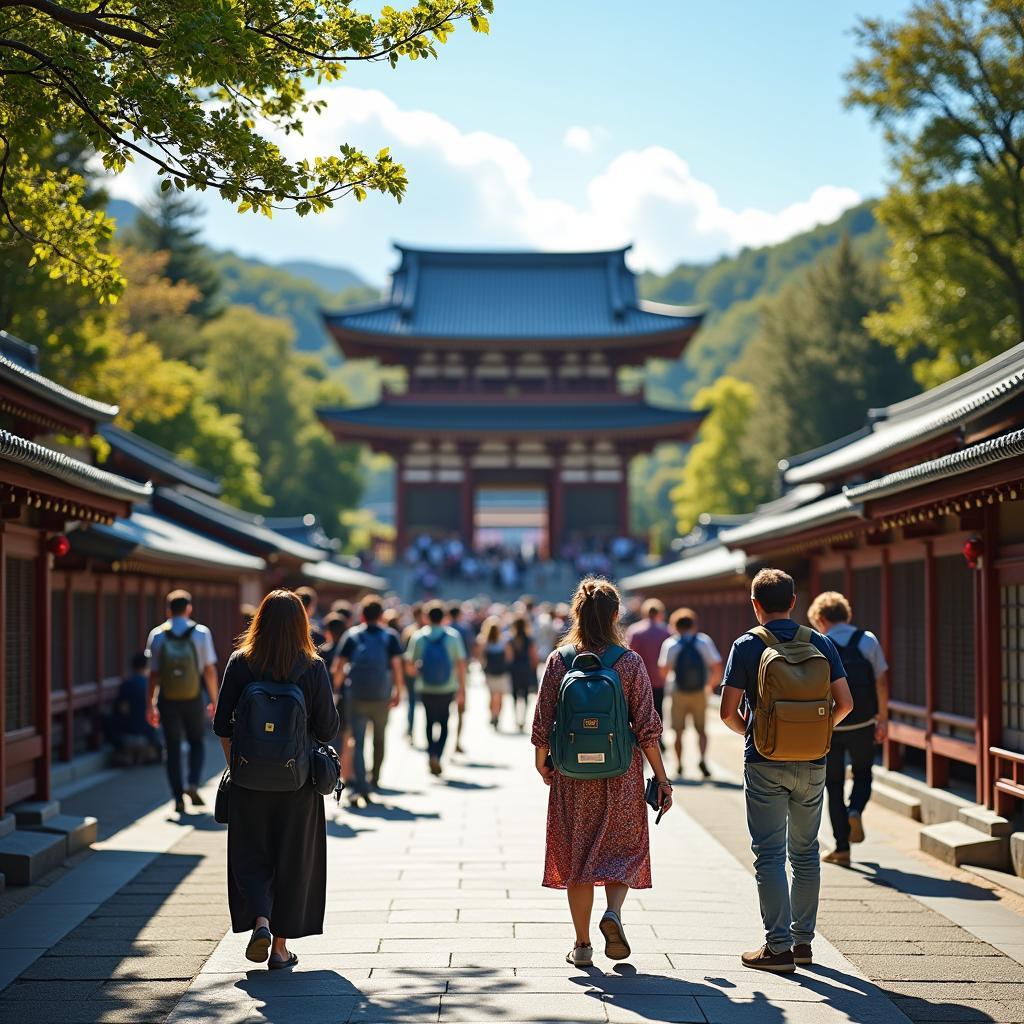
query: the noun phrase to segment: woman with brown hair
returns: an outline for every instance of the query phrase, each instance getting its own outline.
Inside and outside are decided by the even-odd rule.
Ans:
[[[228,838],[228,893],[233,932],[253,931],[245,954],[250,961],[267,963],[271,970],[294,966],[299,958],[287,949],[287,939],[322,933],[326,899],[326,830],[323,798],[308,781],[295,791],[267,791],[231,786]],[[313,645],[306,614],[299,598],[292,591],[276,590],[266,595],[226,666],[213,728],[221,740],[230,765],[234,714],[245,689],[253,683],[297,685],[303,693],[311,738],[327,744],[336,736],[339,723],[327,670]]]
[[[599,924],[605,940],[605,955],[618,961],[631,955],[621,921],[622,904],[630,888],[643,889],[652,885],[642,752],[658,781],[662,808],[672,807],[672,787],[666,775],[658,742],[663,727],[654,707],[651,684],[641,657],[626,649],[613,665],[621,681],[632,730],[637,741],[627,773],[614,778],[576,779],[559,774],[548,759],[561,682],[569,668],[558,649],[547,660],[534,717],[532,737],[538,771],[549,788],[544,887],[565,889],[577,938],[565,961],[580,967],[592,965],[593,951],[589,928],[596,886],[604,886],[608,907]],[[599,577],[581,580],[572,601],[571,626],[560,643],[574,646],[576,653],[588,652],[599,655],[614,646],[626,648],[619,622],[620,595],[613,584]]]

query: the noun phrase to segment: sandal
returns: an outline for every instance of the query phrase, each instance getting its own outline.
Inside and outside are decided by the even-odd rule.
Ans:
[[[282,960],[272,956],[268,959],[268,970],[280,970],[292,968],[298,964],[299,960],[298,956],[294,952],[290,952],[287,960]]]
[[[250,962],[262,963],[267,961],[272,940],[272,934],[266,926],[258,926],[253,932],[245,952],[246,957]]]
[[[608,910],[603,916],[599,925],[600,930],[605,939],[605,956],[612,960],[624,960],[630,956],[631,950],[627,940],[619,917],[614,911]]]

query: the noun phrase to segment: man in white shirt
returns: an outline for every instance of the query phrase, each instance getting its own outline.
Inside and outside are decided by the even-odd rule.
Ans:
[[[682,744],[687,718],[692,720],[698,739],[700,754],[699,768],[704,779],[711,775],[706,763],[707,741],[705,724],[708,695],[718,687],[723,675],[723,661],[715,644],[706,633],[699,632],[697,614],[690,608],[680,608],[671,615],[670,624],[673,633],[663,643],[658,662],[666,693],[671,695],[671,724],[675,735],[674,743],[679,775],[683,775]]]
[[[149,660],[148,719],[152,726],[162,725],[167,749],[167,774],[175,801],[175,810],[180,814],[185,812],[184,795],[188,795],[193,805],[203,806],[204,802],[198,790],[202,775],[207,713],[212,718],[218,693],[217,658],[209,628],[192,620],[192,597],[186,590],[175,590],[167,596],[167,620],[149,633],[145,653]],[[189,746],[188,787],[184,786],[182,776],[181,743],[186,738]],[[203,698],[204,686],[209,700]]]
[[[855,708],[841,725],[835,727],[826,765],[825,789],[828,795],[829,816],[836,842],[835,849],[823,857],[826,862],[848,866],[851,859],[850,844],[863,841],[865,834],[861,816],[870,798],[875,745],[884,739],[886,734],[887,706],[885,679],[888,666],[879,641],[870,631],[859,629],[852,624],[852,608],[844,594],[830,591],[820,594],[812,603],[808,611],[808,618],[813,627],[833,641],[843,662]],[[847,759],[852,766],[853,784],[848,804],[844,795]]]

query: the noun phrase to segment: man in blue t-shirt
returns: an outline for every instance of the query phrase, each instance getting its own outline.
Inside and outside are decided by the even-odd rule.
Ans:
[[[818,841],[825,777],[825,757],[815,761],[771,761],[756,750],[753,733],[760,661],[766,644],[752,633],[745,633],[734,642],[724,675],[720,717],[729,728],[745,737],[744,789],[748,827],[755,857],[755,873],[767,942],[758,950],[742,954],[743,966],[780,973],[791,973],[797,964],[810,964],[820,885]],[[784,643],[794,639],[800,626],[790,617],[796,600],[793,577],[778,569],[761,569],[752,580],[751,599],[756,620]],[[814,630],[810,641],[828,660],[831,674],[832,718],[834,726],[849,714],[853,706],[839,654],[831,640]],[[791,889],[786,876],[787,845],[793,879]]]

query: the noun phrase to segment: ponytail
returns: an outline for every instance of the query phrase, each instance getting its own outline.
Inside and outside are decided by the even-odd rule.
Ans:
[[[572,623],[560,642],[573,645],[580,651],[625,644],[617,616],[622,601],[618,589],[609,581],[600,577],[586,577],[580,581],[572,600],[570,616]]]

